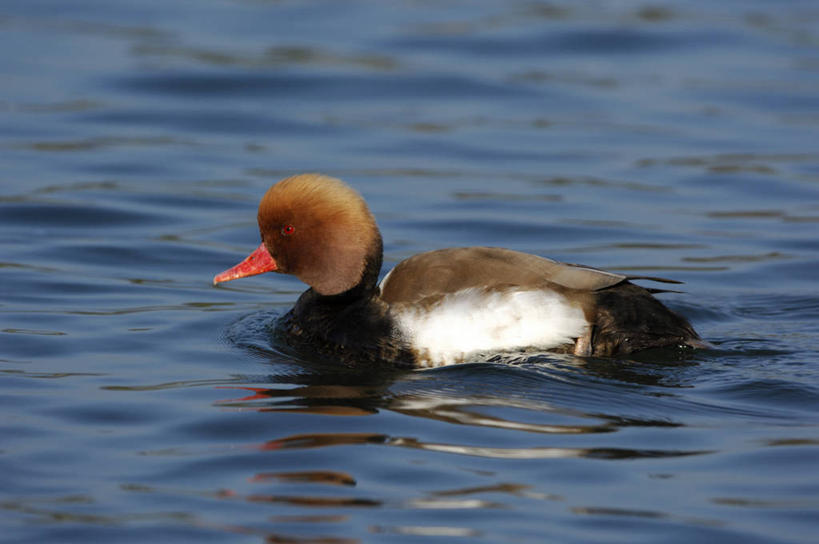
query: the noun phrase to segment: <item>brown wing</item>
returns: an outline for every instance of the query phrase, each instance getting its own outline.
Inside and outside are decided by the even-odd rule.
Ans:
[[[551,283],[579,291],[596,291],[616,285],[626,280],[627,276],[582,266],[568,264],[529,254],[501,248],[471,247],[467,248],[451,248],[422,253],[405,260],[398,264],[383,281],[381,287],[381,298],[390,304],[403,303],[414,303],[429,297],[434,297],[472,287],[487,288],[514,285],[535,289],[544,287]]]

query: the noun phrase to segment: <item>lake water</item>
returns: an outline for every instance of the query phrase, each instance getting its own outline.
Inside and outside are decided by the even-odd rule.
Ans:
[[[4,542],[259,542],[336,544],[362,542],[816,542],[819,526],[819,11],[816,1],[562,2],[163,0],[6,0],[0,7],[0,229],[0,539]],[[412,253],[449,246],[495,245],[623,272],[668,276],[685,281],[684,293],[661,295],[666,304],[687,316],[715,349],[612,360],[529,354],[426,371],[377,373],[301,359],[276,345],[269,328],[305,287],[294,278],[270,274],[213,287],[211,277],[241,259],[257,246],[256,205],[268,186],[283,176],[313,170],[345,179],[367,198],[384,234],[386,270]]]

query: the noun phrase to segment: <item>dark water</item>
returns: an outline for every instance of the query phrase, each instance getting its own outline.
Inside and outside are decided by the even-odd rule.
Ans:
[[[816,2],[444,2],[11,0],[0,5],[0,422],[0,541],[23,542],[815,542],[819,524],[819,11]],[[663,353],[626,360],[584,360],[540,354],[413,373],[367,373],[301,360],[276,348],[267,330],[304,288],[295,278],[268,275],[212,288],[211,278],[256,247],[255,205],[267,187],[281,176],[315,170],[346,179],[367,197],[384,233],[387,267],[418,251],[457,245],[498,245],[615,270],[658,274],[684,280],[686,293],[662,297],[687,316],[716,349],[689,354]]]

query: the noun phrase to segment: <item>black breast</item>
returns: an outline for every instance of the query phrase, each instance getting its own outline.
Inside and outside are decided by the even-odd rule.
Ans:
[[[282,317],[277,326],[277,332],[283,340],[300,352],[334,359],[346,365],[375,364],[392,364],[396,366],[411,367],[415,361],[414,355],[398,334],[384,303],[374,296],[349,298],[342,296],[320,296],[311,289],[301,295],[294,308]]]

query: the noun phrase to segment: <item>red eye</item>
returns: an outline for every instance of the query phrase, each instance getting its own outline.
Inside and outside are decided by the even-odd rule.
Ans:
[[[292,225],[288,224],[284,226],[283,226],[281,230],[281,234],[285,236],[287,236],[292,235],[295,231],[295,227]]]

